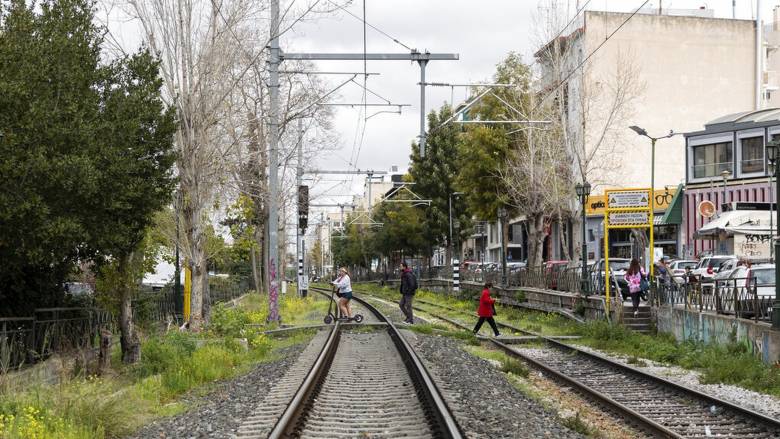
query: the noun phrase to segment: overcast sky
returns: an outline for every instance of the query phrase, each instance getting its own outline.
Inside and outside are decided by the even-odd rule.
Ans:
[[[496,65],[511,51],[519,52],[529,61],[534,48],[534,18],[539,13],[537,0],[367,0],[366,21],[410,47],[423,51],[460,54],[460,61],[441,61],[429,63],[426,72],[428,82],[467,83],[489,80]],[[368,71],[381,73],[368,79],[368,87],[394,103],[412,104],[403,110],[403,114],[380,114],[368,120],[364,132],[360,108],[339,107],[335,109],[335,127],[340,135],[341,149],[320,159],[316,167],[322,169],[343,169],[350,168],[388,170],[391,165],[408,166],[411,143],[419,133],[419,68],[417,64],[395,61],[368,61]],[[339,12],[328,18],[299,24],[282,39],[282,48],[287,51],[363,53],[363,27],[360,21],[344,12]],[[346,198],[326,196],[359,193],[362,189],[362,177],[344,177],[347,181],[343,184],[333,181],[342,177],[328,177],[329,181],[323,181],[312,188],[312,194],[320,194],[316,203],[345,202]],[[697,8],[706,4],[719,17],[732,17],[731,0],[692,1],[688,0],[665,0],[663,8]],[[407,49],[368,27],[366,35],[368,52],[408,53]],[[586,8],[592,10],[629,11],[641,5],[643,0],[592,0]],[[427,112],[451,99],[451,89],[427,87]],[[317,62],[318,68],[323,71],[363,71],[362,62]],[[337,103],[360,103],[363,89],[351,84],[341,90]],[[737,9],[737,18],[753,18],[755,2],[740,0]],[[764,22],[770,21],[772,7],[778,2],[771,0],[763,0]],[[362,1],[358,0],[347,10],[362,17]],[[454,100],[456,105],[465,98],[465,89],[455,89]],[[586,1],[570,0],[571,14]],[[647,5],[658,8],[658,0],[653,0]],[[381,102],[369,95],[368,102]],[[330,77],[329,82],[336,84],[337,77]],[[369,115],[380,109],[369,109]]]

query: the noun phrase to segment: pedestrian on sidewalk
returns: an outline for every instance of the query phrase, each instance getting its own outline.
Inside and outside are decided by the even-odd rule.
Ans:
[[[405,319],[404,323],[410,324],[414,324],[412,303],[415,292],[418,287],[416,278],[406,261],[401,263],[401,279],[400,292],[402,296],[401,300],[399,304],[401,311],[405,314]]]
[[[477,323],[473,330],[474,334],[477,334],[485,321],[489,323],[496,337],[500,336],[496,323],[493,316],[495,315],[495,299],[490,297],[490,288],[492,288],[492,282],[487,282],[482,291],[477,312],[479,318]]]
[[[642,280],[647,278],[644,270],[640,265],[638,259],[632,259],[628,270],[625,275],[625,279],[628,285],[633,307],[633,313],[634,317],[638,317],[638,310],[640,302],[640,297],[642,293]]]

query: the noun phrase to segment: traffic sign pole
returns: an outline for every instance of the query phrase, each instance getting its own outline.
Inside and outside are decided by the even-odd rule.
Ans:
[[[654,190],[650,189],[629,189],[609,190],[605,191],[607,201],[604,216],[605,291],[605,298],[606,314],[610,315],[610,293],[611,281],[609,267],[609,229],[618,229],[650,228],[650,272],[652,277],[652,260],[654,252],[653,227],[654,220],[653,203]]]

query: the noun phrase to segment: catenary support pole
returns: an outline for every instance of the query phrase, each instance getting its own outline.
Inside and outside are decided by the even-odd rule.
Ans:
[[[297,292],[299,297],[306,297],[305,287],[303,278],[305,274],[304,269],[304,256],[302,243],[304,230],[300,226],[300,219],[296,227],[296,252],[298,263],[298,267]],[[303,174],[303,137],[302,118],[299,118],[297,128],[298,133],[297,152],[296,187],[300,188],[302,184]],[[300,218],[300,205],[298,205],[296,218]]]
[[[268,85],[270,98],[269,119],[269,164],[268,235],[267,267],[268,279],[269,302],[268,321],[273,322],[281,321],[278,311],[279,260],[278,237],[279,206],[278,171],[279,123],[279,66],[280,62],[279,33],[279,0],[271,0],[271,16],[269,62],[269,81]]]
[[[425,71],[428,60],[421,60],[419,62],[421,79],[420,86],[420,128],[419,149],[420,157],[425,158],[426,141],[425,126],[426,115],[425,90]]]

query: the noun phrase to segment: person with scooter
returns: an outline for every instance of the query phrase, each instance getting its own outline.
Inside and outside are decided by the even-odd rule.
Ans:
[[[338,272],[340,276],[332,283],[338,290],[338,300],[339,308],[342,314],[342,319],[347,320],[352,320],[352,313],[350,305],[350,302],[352,298],[352,290],[350,277],[346,267],[341,267]]]

